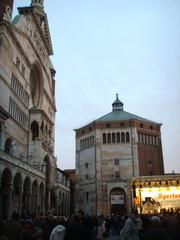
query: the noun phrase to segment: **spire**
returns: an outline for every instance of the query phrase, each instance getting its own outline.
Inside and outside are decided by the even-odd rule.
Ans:
[[[113,109],[111,110],[115,111],[118,110],[123,111],[123,106],[124,104],[119,100],[118,95],[117,93],[116,95],[116,100],[113,102],[112,107]]]
[[[31,0],[31,6],[37,7],[42,10],[44,9],[44,0]]]
[[[13,4],[14,0],[0,0],[0,21],[4,20],[9,21],[11,21],[12,14],[13,8]]]

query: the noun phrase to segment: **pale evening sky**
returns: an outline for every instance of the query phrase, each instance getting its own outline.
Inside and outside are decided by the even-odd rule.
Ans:
[[[51,58],[56,71],[56,104],[57,108],[56,119],[56,140],[55,155],[57,156],[59,169],[75,168],[75,136],[74,129],[100,117],[111,111],[111,105],[115,98],[116,93],[119,93],[119,98],[124,104],[124,110],[140,116],[163,124],[161,129],[165,172],[180,172],[180,49],[180,0],[45,0],[44,5],[48,18],[54,53]],[[17,14],[16,8],[30,5],[31,0],[14,0],[14,6],[13,17]]]

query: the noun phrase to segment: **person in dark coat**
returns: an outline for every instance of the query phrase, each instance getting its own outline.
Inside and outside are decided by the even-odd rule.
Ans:
[[[22,228],[22,225],[19,220],[19,214],[15,212],[12,215],[11,220],[8,222],[4,223],[4,226],[3,224],[2,229],[1,236],[7,237],[8,240],[18,240],[19,234]]]
[[[166,234],[165,230],[161,228],[161,219],[157,216],[153,216],[151,219],[151,226],[148,228],[143,237],[143,239],[148,240],[167,240]]]
[[[22,230],[21,232],[18,240],[43,240],[42,234],[42,230],[39,228],[35,227],[33,221],[30,219],[28,219],[24,221]]]
[[[86,239],[85,233],[81,222],[80,221],[79,217],[76,215],[74,216],[72,221],[67,223],[65,227],[66,227],[65,238],[65,240],[79,240]]]
[[[41,215],[37,215],[34,221],[34,226],[40,228],[42,230],[42,234],[43,240],[49,240],[49,239],[51,232],[51,228],[49,224],[46,219],[45,220],[42,216],[41,218]]]

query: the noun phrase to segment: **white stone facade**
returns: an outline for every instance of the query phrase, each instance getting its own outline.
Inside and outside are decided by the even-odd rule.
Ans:
[[[56,111],[55,100],[55,71],[51,63],[50,57],[53,53],[49,31],[47,17],[44,11],[43,1],[39,2],[38,7],[33,0],[31,6],[27,7],[19,8],[19,15],[13,20],[2,19],[0,23],[0,163],[0,177],[1,181],[0,190],[0,207],[2,210],[0,219],[8,219],[13,211],[18,211],[21,215],[23,211],[36,212],[39,208],[43,213],[53,208],[57,209],[55,214],[68,215],[69,211],[70,194],[69,183],[67,176],[59,173],[54,155],[54,147],[55,115]],[[6,1],[0,4],[1,11],[5,7]],[[66,201],[66,207],[62,202]],[[62,181],[63,177],[67,179]]]

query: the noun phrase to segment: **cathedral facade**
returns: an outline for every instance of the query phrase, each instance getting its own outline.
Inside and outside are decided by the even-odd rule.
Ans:
[[[119,100],[118,95],[112,105],[112,112],[111,112],[80,128],[75,130],[76,134],[76,170],[75,209],[82,208],[86,213],[99,215],[102,214],[123,213],[131,210],[133,203],[133,190],[131,182],[132,177],[155,175],[160,175],[164,174],[164,170],[162,150],[161,139],[161,124],[124,111],[123,103]]]
[[[69,211],[70,193],[68,176],[57,168],[57,160],[54,155],[55,131],[55,115],[56,111],[55,100],[55,70],[51,62],[50,57],[53,53],[51,38],[49,30],[47,16],[44,10],[44,5],[43,0],[32,0],[30,6],[18,8],[19,13],[12,21],[13,0],[4,0],[0,2],[0,210],[0,219],[7,219],[15,211],[21,214],[25,211],[33,212],[42,211],[43,213],[54,208],[57,215],[67,215]]]

